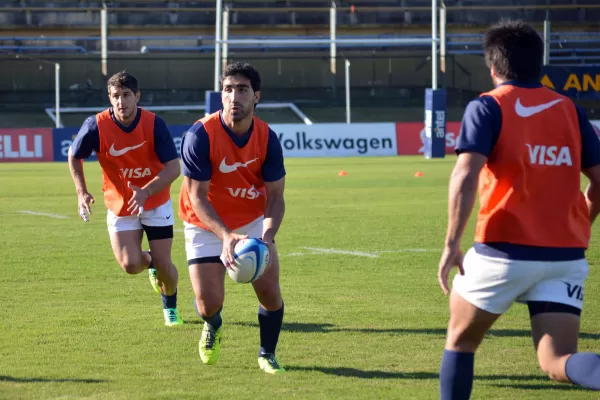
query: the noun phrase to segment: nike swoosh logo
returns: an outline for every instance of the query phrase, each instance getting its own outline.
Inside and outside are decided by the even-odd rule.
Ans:
[[[219,167],[219,171],[223,173],[230,173],[235,171],[239,168],[242,167],[246,167],[253,162],[259,159],[257,158],[253,159],[245,163],[237,162],[231,165],[227,165],[226,162],[226,156],[222,161]]]
[[[116,150],[114,147],[114,143],[112,144],[110,149],[109,150],[109,154],[112,156],[117,157],[122,155],[132,150],[134,150],[141,147],[142,146],[147,142],[145,140],[144,142],[138,145],[127,147],[124,148],[120,150]]]
[[[522,105],[518,97],[515,106],[515,112],[521,117],[525,118],[529,117],[546,110],[552,107],[564,99],[559,99],[546,103],[535,106],[526,107]]]

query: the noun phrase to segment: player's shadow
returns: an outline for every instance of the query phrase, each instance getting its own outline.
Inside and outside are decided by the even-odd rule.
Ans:
[[[503,329],[491,329],[487,335],[491,337],[531,337],[531,330]],[[580,332],[579,337],[581,339],[596,339],[594,340],[600,339],[600,334],[592,333]]]
[[[570,391],[574,391],[587,392],[587,390],[577,386],[565,384],[554,384],[550,383],[546,384],[514,384],[510,383],[506,384],[497,384],[495,383],[490,386],[499,387],[508,387],[523,390],[549,390]]]
[[[397,379],[420,380],[439,380],[439,374],[432,372],[396,372],[376,370],[363,370],[355,368],[345,367],[302,366],[285,366],[290,371],[316,372],[343,377],[347,377],[363,379]],[[581,391],[584,389],[571,385],[549,383],[528,384],[524,383],[510,383],[504,384],[492,383],[491,386],[504,387],[510,387],[528,390],[546,390],[551,389],[564,391],[569,390]],[[542,375],[489,375],[477,376],[473,377],[475,381],[497,381],[501,380],[514,381],[537,381],[547,379]]]
[[[407,379],[430,380],[434,380],[438,379],[438,374],[430,372],[395,372],[376,370],[362,370],[354,368],[344,367],[333,367],[311,366],[286,366],[286,370],[293,371],[318,372],[330,375],[334,375],[344,377],[349,377],[367,379]]]
[[[410,334],[420,334],[439,335],[444,336],[446,333],[446,328],[363,328],[341,327],[328,323],[311,323],[289,322],[283,322],[282,331],[301,333],[324,333],[347,332],[370,333]],[[491,329],[486,336],[491,337],[531,337],[531,330],[507,329]],[[600,339],[600,334],[582,332],[579,337],[582,339]],[[232,322],[231,325],[251,327],[258,327],[258,324],[253,322]]]
[[[500,387],[507,387],[525,390],[546,390],[577,391],[586,391],[586,389],[570,384],[566,384],[552,383],[545,375],[489,375],[475,376],[473,380],[480,381],[496,381],[500,380],[517,381],[546,381],[543,383],[516,383],[512,382],[506,383],[490,383],[491,386]]]
[[[349,329],[344,328],[340,328],[333,324],[325,323],[308,323],[288,322],[284,322],[282,327],[282,331],[290,332],[303,333],[331,333],[335,332],[348,331]],[[231,322],[230,325],[246,327],[258,328],[259,327],[258,323],[252,322]]]
[[[52,378],[30,377],[17,377],[2,375],[0,375],[0,382],[25,383],[101,383],[108,382],[107,380],[97,379],[89,379],[67,378]]]

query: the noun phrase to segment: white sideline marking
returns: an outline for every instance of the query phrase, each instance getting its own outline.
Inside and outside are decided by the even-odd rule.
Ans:
[[[67,216],[55,214],[38,212],[26,210],[20,210],[17,212],[24,214],[34,215],[39,216],[44,216],[59,219],[65,219],[70,218]]]
[[[322,252],[310,251],[312,252],[300,252],[288,253],[287,256],[301,256],[312,255],[325,254]]]
[[[376,254],[364,252],[356,251],[352,251],[333,249],[309,247],[301,247],[304,249],[314,251],[319,253],[338,254],[348,255],[361,256],[371,258],[377,258],[380,257]]]
[[[384,253],[394,253],[415,252],[437,252],[441,251],[441,249],[437,249],[419,248],[406,248],[408,249],[388,250],[377,251],[377,253],[383,254]]]

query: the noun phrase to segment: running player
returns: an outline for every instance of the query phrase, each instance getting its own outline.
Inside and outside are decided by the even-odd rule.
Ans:
[[[284,309],[279,283],[279,263],[274,239],[283,219],[285,206],[284,199],[285,172],[282,148],[276,135],[267,124],[254,116],[254,110],[260,98],[260,75],[250,64],[235,63],[226,67],[221,78],[223,110],[212,114],[196,122],[185,135],[182,141],[182,158],[184,181],[181,189],[179,215],[185,223],[186,248],[190,277],[195,294],[197,311],[205,322],[199,345],[200,357],[205,364],[215,364],[219,358],[223,324],[221,314],[224,297],[224,280],[226,268],[233,264],[233,250],[236,243],[246,237],[261,238],[270,248],[271,264],[253,286],[259,302],[258,319],[260,331],[259,367],[267,373],[276,374],[285,372],[274,355],[282,324]]]
[[[69,151],[68,161],[78,198],[78,211],[81,218],[87,222],[94,202],[93,196],[88,192],[83,171],[83,159],[87,158],[95,151],[102,169],[104,201],[108,209],[107,222],[114,255],[122,269],[129,274],[137,274],[148,269],[151,284],[157,292],[162,294],[165,325],[174,326],[183,324],[177,306],[177,294],[178,272],[171,260],[171,252],[173,237],[173,211],[170,196],[170,185],[180,174],[180,165],[175,145],[164,121],[150,112],[138,107],[140,96],[137,78],[124,71],[116,74],[109,79],[107,86],[111,107],[100,113],[85,120]],[[143,252],[141,246],[144,231],[146,234],[151,252]]]
[[[600,143],[585,114],[568,99],[540,84],[544,46],[542,40],[532,27],[518,21],[506,21],[493,27],[485,34],[484,45],[485,58],[496,88],[467,105],[457,146],[458,159],[449,184],[449,217],[445,248],[440,260],[438,278],[443,291],[447,294],[449,271],[455,266],[459,267],[450,296],[450,317],[445,348],[440,369],[440,399],[469,399],[472,387],[475,352],[492,324],[516,302],[527,303],[530,312],[532,337],[541,369],[554,381],[573,383],[589,389],[600,390],[600,355],[593,353],[577,353],[584,284],[589,271],[585,253],[590,239],[591,225],[600,211]],[[461,238],[475,202],[478,186],[480,203],[474,245],[462,259]],[[582,171],[591,182],[584,195],[580,189]]]

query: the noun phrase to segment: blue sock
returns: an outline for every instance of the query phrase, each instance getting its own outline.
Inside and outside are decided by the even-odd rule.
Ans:
[[[458,352],[445,350],[443,356],[440,371],[440,400],[466,400],[470,398],[472,388],[474,373],[474,353]]]
[[[167,296],[169,295],[162,294],[162,298],[163,306],[164,309],[171,308],[177,308],[177,290],[173,295]]]
[[[600,355],[588,352],[574,353],[567,359],[565,371],[567,376],[571,382],[584,388],[600,391]]]
[[[221,312],[223,307],[221,305],[221,307],[218,312],[217,312],[213,315],[209,317],[204,316],[199,313],[198,313],[203,320],[215,330],[217,330],[221,327],[222,323],[222,321]],[[196,310],[198,312],[197,307]]]
[[[268,311],[259,305],[258,317],[260,333],[260,347],[259,356],[263,354],[274,354],[278,342],[279,336],[281,330],[284,313],[284,306],[283,303],[280,309],[276,311]]]

